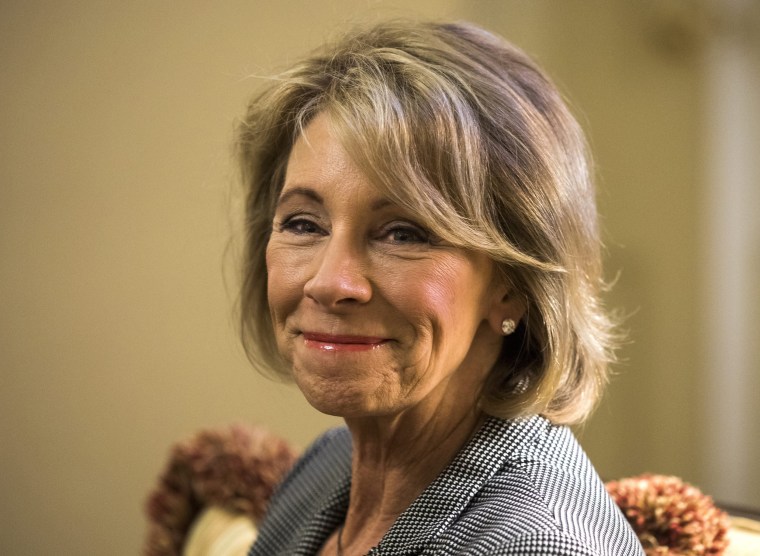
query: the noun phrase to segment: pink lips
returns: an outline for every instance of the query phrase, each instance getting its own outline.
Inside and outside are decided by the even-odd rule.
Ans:
[[[345,351],[355,352],[375,349],[387,342],[387,339],[378,337],[343,335],[332,335],[317,333],[304,332],[302,333],[306,347],[330,352]]]

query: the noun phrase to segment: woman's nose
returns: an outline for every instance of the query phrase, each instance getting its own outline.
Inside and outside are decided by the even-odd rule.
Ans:
[[[304,286],[304,292],[305,296],[328,308],[339,308],[368,302],[372,296],[372,288],[367,275],[367,262],[360,248],[349,241],[344,240],[333,235],[323,247],[320,253],[316,255],[314,261],[314,273]]]

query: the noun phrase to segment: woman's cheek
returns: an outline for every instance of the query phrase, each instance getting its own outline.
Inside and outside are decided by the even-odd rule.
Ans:
[[[268,281],[268,297],[270,305],[283,302],[294,297],[300,297],[303,291],[304,277],[307,271],[310,258],[303,250],[295,249],[276,243],[270,243],[266,252],[266,262]]]

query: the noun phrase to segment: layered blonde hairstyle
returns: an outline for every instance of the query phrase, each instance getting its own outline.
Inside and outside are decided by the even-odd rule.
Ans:
[[[267,298],[266,246],[291,147],[315,114],[326,113],[349,156],[384,195],[413,214],[442,239],[463,248],[484,252],[493,259],[513,292],[524,300],[526,312],[515,333],[505,338],[501,356],[483,388],[480,404],[484,412],[509,419],[540,413],[557,424],[581,423],[594,407],[604,387],[615,341],[613,324],[599,302],[602,283],[600,244],[594,192],[583,133],[553,84],[524,53],[501,38],[471,24],[390,22],[352,33],[318,51],[274,79],[251,102],[238,130],[237,147],[246,193],[246,245],[240,306],[243,342],[254,365],[288,375],[276,346]]]

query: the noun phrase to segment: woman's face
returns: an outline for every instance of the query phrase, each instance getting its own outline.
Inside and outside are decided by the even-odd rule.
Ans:
[[[494,264],[485,255],[457,248],[437,240],[405,212],[384,198],[355,166],[330,130],[328,116],[318,115],[295,144],[288,162],[285,181],[276,209],[271,237],[267,247],[268,297],[278,348],[292,367],[293,377],[309,402],[321,412],[348,417],[396,415],[411,408],[446,411],[463,404],[473,408],[486,375],[498,357],[501,344],[498,325],[508,315],[504,299],[507,290],[494,279]]]

